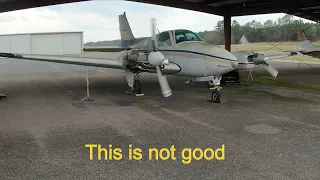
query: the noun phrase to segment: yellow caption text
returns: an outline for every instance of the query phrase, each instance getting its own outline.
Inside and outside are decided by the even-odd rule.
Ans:
[[[144,154],[141,148],[137,147],[133,147],[130,143],[127,150],[125,151],[118,147],[113,147],[113,145],[109,143],[108,147],[104,147],[100,144],[85,144],[85,148],[88,148],[89,155],[89,159],[92,160],[96,159],[99,160],[113,160],[118,161],[123,159],[125,154],[128,160],[133,160],[138,161],[142,159],[146,155],[148,160],[153,160],[157,161],[160,160],[165,161],[170,160],[175,161],[180,158],[183,164],[190,164],[193,160],[197,161],[204,160],[210,161],[214,159],[220,161],[225,159],[225,145],[223,144],[218,148],[214,149],[210,148],[200,149],[202,148],[182,148],[180,151],[176,149],[174,145],[170,147],[158,148],[153,147],[148,149],[146,153]]]

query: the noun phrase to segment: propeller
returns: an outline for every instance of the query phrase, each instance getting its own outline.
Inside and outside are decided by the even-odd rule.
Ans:
[[[153,18],[151,23],[152,33],[152,39],[153,51],[150,52],[148,56],[148,60],[151,65],[156,66],[156,70],[159,83],[162,93],[164,97],[168,97],[172,95],[172,92],[168,83],[166,76],[163,75],[161,71],[161,65],[168,62],[168,61],[161,52],[159,52],[157,48],[155,30],[156,32],[156,22],[154,18]]]
[[[250,43],[247,39],[245,35],[243,35],[240,40],[240,43],[248,46],[248,52],[253,55],[253,63],[256,65],[262,65],[265,69],[272,77],[276,78],[278,74],[278,71],[273,67],[266,62],[269,60],[268,57],[264,56],[266,55],[262,53],[257,53],[253,51],[252,51]]]

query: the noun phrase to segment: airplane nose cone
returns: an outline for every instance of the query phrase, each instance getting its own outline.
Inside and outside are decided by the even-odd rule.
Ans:
[[[235,68],[238,66],[238,61],[233,61],[232,63],[231,61],[231,65],[234,69]]]

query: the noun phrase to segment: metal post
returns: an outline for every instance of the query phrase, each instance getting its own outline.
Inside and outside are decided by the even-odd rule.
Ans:
[[[226,50],[231,51],[231,16],[229,15],[225,15],[224,18],[224,32],[225,44],[225,48]],[[223,75],[222,82],[225,83],[229,82],[238,83],[240,82],[239,76],[239,72],[234,70],[234,71],[228,73]]]
[[[225,15],[224,18],[224,31],[225,45],[225,49],[229,51],[231,51],[231,16],[229,15]]]
[[[89,86],[88,70],[88,67],[86,67],[86,77],[87,91],[87,97],[80,100],[83,100],[81,101],[85,100],[90,101],[91,99],[90,100]]]

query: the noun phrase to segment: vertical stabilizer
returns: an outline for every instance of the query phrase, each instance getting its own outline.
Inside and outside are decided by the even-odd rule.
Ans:
[[[134,44],[136,40],[132,32],[128,21],[126,15],[125,11],[124,14],[120,15],[119,16],[120,36],[121,34],[121,44],[122,48],[126,48]]]
[[[298,33],[297,38],[299,42],[301,42],[307,40],[308,40],[308,39],[303,29],[299,30]]]
[[[300,51],[304,52],[308,52],[309,51],[313,48],[313,44],[311,42],[307,37],[304,31],[301,29],[302,30],[298,31],[298,38],[297,36],[299,43],[300,41]]]

